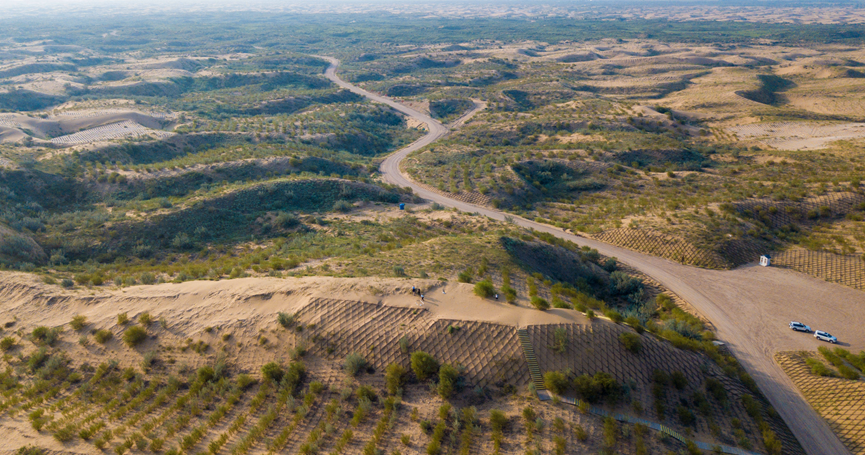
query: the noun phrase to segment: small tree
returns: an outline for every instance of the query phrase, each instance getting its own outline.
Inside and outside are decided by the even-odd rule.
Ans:
[[[396,395],[398,391],[404,384],[406,372],[405,368],[396,363],[392,363],[387,366],[385,374],[387,391],[391,395]]]
[[[411,356],[411,366],[412,370],[418,378],[420,380],[425,380],[437,373],[439,369],[439,362],[429,354],[422,351],[415,351]]]
[[[444,399],[450,398],[456,390],[459,376],[459,371],[453,366],[449,364],[443,364],[439,371],[439,375],[438,394]]]

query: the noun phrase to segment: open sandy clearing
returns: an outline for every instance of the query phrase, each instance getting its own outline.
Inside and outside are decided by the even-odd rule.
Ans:
[[[787,150],[813,150],[825,148],[835,141],[856,139],[865,137],[865,123],[822,124],[824,125],[802,122],[785,122],[780,123],[752,124],[729,128],[729,131],[735,134],[741,139],[747,139],[756,140],[776,149]]]

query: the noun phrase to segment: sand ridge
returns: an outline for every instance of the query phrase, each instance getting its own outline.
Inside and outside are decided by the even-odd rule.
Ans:
[[[565,323],[587,323],[587,319],[576,311],[556,309],[545,312],[474,296],[472,284],[446,283],[433,280],[411,279],[308,277],[279,279],[275,278],[245,278],[221,281],[195,281],[144,286],[136,286],[112,290],[64,290],[58,286],[44,285],[33,275],[5,272],[0,275],[0,299],[5,303],[0,310],[0,318],[39,322],[44,325],[57,326],[68,323],[73,315],[82,314],[95,324],[108,323],[116,319],[118,313],[127,312],[131,318],[146,311],[156,318],[164,317],[172,322],[172,326],[190,331],[242,321],[274,322],[277,312],[297,312],[317,298],[331,298],[399,307],[426,309],[433,319],[447,319],[490,322],[514,326]],[[410,292],[413,285],[425,291],[424,302]]]

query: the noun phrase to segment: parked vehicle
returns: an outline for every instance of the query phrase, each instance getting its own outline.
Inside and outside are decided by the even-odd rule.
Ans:
[[[814,337],[819,340],[829,342],[835,344],[837,343],[837,338],[833,336],[827,332],[816,330],[814,333]]]
[[[809,333],[813,330],[810,327],[799,322],[794,321],[789,324],[791,330],[804,332]]]

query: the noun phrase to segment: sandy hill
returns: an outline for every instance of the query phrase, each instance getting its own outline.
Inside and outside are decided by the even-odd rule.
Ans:
[[[67,290],[44,284],[28,273],[0,274],[0,322],[4,322],[6,372],[1,375],[0,423],[9,449],[32,444],[54,453],[173,453],[271,453],[277,446],[287,453],[308,453],[310,440],[321,453],[364,453],[364,441],[399,453],[426,453],[438,434],[423,425],[440,425],[455,437],[444,445],[462,453],[492,453],[497,436],[501,453],[524,453],[524,439],[541,450],[570,446],[567,453],[595,453],[609,443],[602,419],[568,404],[539,403],[525,394],[532,380],[524,343],[534,346],[541,372],[563,371],[570,376],[608,373],[618,386],[617,400],[602,407],[660,422],[698,440],[758,446],[762,426],[750,419],[741,398],[749,394],[741,382],[728,376],[704,354],[677,349],[667,342],[644,333],[639,353],[626,349],[619,339],[634,330],[602,319],[591,320],[572,310],[537,311],[474,296],[471,285],[414,279],[304,277],[288,279],[248,278],[215,282],[203,281],[131,287],[115,290]],[[459,393],[443,401],[430,381],[408,381],[396,408],[388,404],[384,371],[396,364],[411,371],[410,352],[421,350],[457,369]],[[674,439],[649,437],[642,428],[617,429],[614,446],[628,453],[641,446],[656,454],[684,446]],[[257,379],[264,364],[298,365],[305,363],[305,379],[290,387],[262,379],[256,386],[244,386],[243,372]],[[793,453],[799,448],[783,423],[764,413],[770,427]],[[485,420],[492,409],[503,409],[511,424],[499,437]],[[371,386],[379,398],[367,404],[350,391],[359,385]],[[366,365],[355,377],[347,374],[344,366],[352,356],[362,357]],[[148,335],[137,344],[124,343],[129,332],[141,327]],[[538,420],[529,429],[521,423],[527,406]],[[452,406],[461,418],[439,416]],[[468,436],[459,418],[473,419]],[[218,377],[200,376],[215,364]],[[411,291],[413,286],[424,292],[424,301]],[[659,376],[680,378],[672,383],[658,380]],[[78,315],[79,327],[69,322]],[[564,336],[564,347],[555,347]]]

